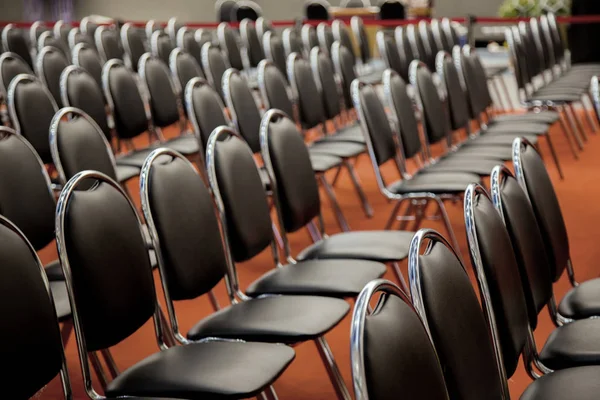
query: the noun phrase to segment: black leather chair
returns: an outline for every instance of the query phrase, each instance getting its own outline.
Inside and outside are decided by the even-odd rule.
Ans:
[[[170,37],[165,32],[159,31],[155,31],[150,38],[150,42],[151,54],[161,60],[165,65],[169,65],[169,57],[172,51],[175,47],[171,41]],[[140,72],[139,69],[139,64],[138,67],[138,72]]]
[[[19,228],[5,217],[0,215],[0,247],[4,260],[0,268],[2,279],[0,284],[2,309],[6,325],[2,332],[2,339],[11,344],[3,350],[2,358],[14,366],[4,374],[7,383],[3,390],[9,398],[31,398],[58,375],[60,376],[65,400],[71,398],[71,389],[65,356],[55,310],[55,305],[50,290],[50,285],[35,250]],[[21,381],[23,371],[27,371],[28,379]],[[31,363],[31,359],[37,359],[35,363]]]
[[[360,53],[360,59],[364,65],[370,62],[372,55],[363,21],[360,17],[355,16],[351,18],[351,29],[355,38],[357,42]]]
[[[33,70],[33,60],[25,36],[24,32],[13,24],[7,24],[2,30],[1,37],[2,35],[2,43],[3,51],[17,54],[22,60],[26,62],[30,69]]]
[[[306,19],[311,20],[330,20],[330,14],[329,9],[331,5],[327,1],[323,0],[308,0],[304,6]]]
[[[345,23],[341,20],[334,20],[331,25],[334,38],[334,41],[340,42],[340,45],[346,47],[350,53],[352,57],[352,61],[351,65],[353,68],[356,63],[356,56],[353,43],[348,28]]]
[[[225,55],[218,46],[214,45],[211,43],[206,43],[202,48],[202,67],[207,80],[219,95],[224,99],[223,87],[222,86],[223,76],[229,67],[229,63]]]
[[[190,29],[186,27],[184,27],[179,30],[177,37],[177,46],[175,50],[178,48],[183,51],[188,53],[195,59],[199,66],[201,65],[201,49],[204,43],[197,42],[195,35],[195,31]]]
[[[379,31],[376,35],[376,43],[381,57],[384,61],[387,68],[392,70],[399,74],[407,82],[409,78],[409,68],[411,60],[407,59],[403,54],[398,51],[399,45],[397,45],[396,39],[391,35],[383,31]]]
[[[185,25],[179,21],[176,17],[171,17],[167,22],[167,24],[165,28],[165,31],[170,38],[171,42],[174,47],[177,46],[177,37],[178,33],[181,28],[185,27]]]
[[[558,312],[562,317],[555,320],[557,324],[564,322],[563,318],[577,320],[600,315],[600,297],[596,288],[600,285],[600,279],[593,279],[579,284],[576,280],[570,253],[568,234],[558,199],[541,157],[533,147],[525,141],[515,141],[513,162],[515,166],[515,173],[522,187],[527,193],[535,214],[546,248],[546,253],[553,282],[557,282],[563,275],[566,269],[570,282],[573,287],[564,297],[558,308]]]
[[[538,254],[545,250],[539,235],[532,231],[531,223],[535,229],[535,218],[531,209],[527,216],[521,208],[521,223],[526,219],[529,223],[512,227],[513,231],[525,228],[531,231],[520,245],[531,246],[525,250],[537,258],[536,263],[524,262],[519,265],[507,229],[501,216],[497,213],[490,197],[482,187],[474,184],[469,187],[465,194],[465,220],[467,227],[467,237],[478,280],[485,280],[486,284],[480,287],[483,300],[490,303],[494,313],[500,346],[502,350],[505,370],[508,376],[512,376],[516,369],[520,353],[524,353],[526,367],[533,378],[540,376],[534,371],[534,365],[543,375],[557,370],[589,365],[600,365],[600,352],[597,347],[600,335],[600,322],[593,319],[580,320],[556,328],[549,336],[541,350],[537,352],[531,319],[536,318],[529,314],[525,293],[534,290],[548,301],[551,296],[551,282],[547,268],[548,263],[543,261]],[[535,234],[537,243],[524,243]],[[545,278],[539,273],[545,273]],[[524,252],[517,255],[522,257]]]
[[[33,71],[23,59],[18,54],[10,52],[5,52],[0,55],[0,94],[4,102],[7,102],[8,88],[12,80],[17,76],[21,74],[26,74],[33,75]]]
[[[516,350],[514,345],[510,344],[510,352],[500,348],[493,311],[486,307],[482,310],[468,275],[457,254],[442,236],[432,230],[421,230],[415,235],[410,251],[409,271],[413,303],[432,337],[443,371],[450,397],[468,400],[509,398],[505,364],[517,366],[520,349]],[[521,400],[548,399],[577,399],[586,400],[594,397],[597,389],[595,384],[600,368],[596,366],[567,369],[548,374],[530,384]],[[510,332],[514,334],[515,342],[521,344],[525,342],[523,326],[527,324],[527,316],[522,314]],[[503,351],[517,356],[508,360],[502,358]],[[447,310],[461,310],[456,313]]]
[[[39,37],[37,41],[37,53],[39,54],[44,47],[50,46],[55,48],[59,50],[66,58],[69,63],[71,62],[71,52],[69,48],[59,39],[55,37],[53,31],[44,31]]]
[[[351,328],[351,360],[354,391],[356,399],[392,399],[400,393],[408,398],[421,398],[435,400],[445,400],[449,398],[437,355],[424,323],[417,314],[408,295],[401,289],[389,281],[379,280],[369,283],[359,295],[354,310]],[[376,306],[372,311],[370,304],[376,299]]]
[[[96,37],[95,36],[95,33],[99,26],[97,23],[93,22],[91,18],[89,16],[85,16],[87,17],[82,18],[80,24],[80,29],[82,33],[92,38]]]
[[[320,46],[316,29],[313,25],[306,24],[301,27],[301,39],[305,54],[309,54],[312,48]]]
[[[93,36],[90,36],[82,32],[79,28],[75,27],[70,30],[68,38],[69,48],[72,50],[76,45],[80,43],[84,43],[94,48],[95,48],[95,44]]]
[[[212,133],[207,147],[207,169],[212,190],[231,255],[231,260],[235,263],[243,262],[251,259],[270,246],[272,252],[274,269],[250,285],[245,292],[249,297],[257,297],[266,294],[297,295],[315,295],[340,298],[355,297],[366,283],[382,275],[385,271],[385,265],[370,261],[348,260],[314,260],[285,264],[280,260],[273,233],[268,203],[263,184],[250,147],[232,128],[220,127]],[[332,357],[327,363],[328,371],[340,398],[347,398],[347,391]],[[326,346],[321,340],[319,347],[323,355],[327,353]]]
[[[16,132],[29,141],[38,154],[44,164],[52,164],[48,136],[50,123],[54,115],[58,111],[58,107],[52,95],[48,89],[42,82],[32,75],[20,74],[13,79],[8,89],[8,105],[9,115]]]
[[[403,68],[398,72],[407,83],[409,80],[409,70],[410,64],[414,59],[418,59],[414,54],[408,37],[407,26],[397,26],[394,31],[394,37],[396,44],[396,48],[401,61],[400,66],[403,67],[406,65],[405,69]]]
[[[187,110],[185,107],[185,89],[189,81],[194,78],[205,78],[202,69],[193,55],[180,48],[175,48],[170,55],[169,67],[171,72],[173,82],[176,88],[176,91],[180,94],[183,107],[183,111],[187,114]],[[200,58],[200,52],[198,48],[198,58]],[[188,28],[183,28],[180,32],[181,32]]]
[[[247,67],[252,68],[256,68],[261,60],[265,59],[265,55],[262,44],[257,32],[255,24],[251,19],[245,19],[241,20],[239,30],[242,47],[242,51],[245,52],[245,57],[247,60]]]
[[[42,82],[49,90],[52,95],[55,102],[59,107],[62,106],[60,91],[60,77],[64,69],[70,64],[64,55],[59,49],[52,47],[44,47],[38,54],[36,62],[36,68],[38,76]]]
[[[354,59],[351,51],[339,41],[333,43],[331,50],[332,59],[336,74],[340,78],[345,109],[351,112],[353,111],[353,103],[350,90],[352,82],[357,78],[356,72],[354,66]]]
[[[433,55],[427,52],[423,38],[419,31],[419,25],[411,24],[405,27],[407,40],[413,54],[414,59],[422,61],[431,71],[435,70],[435,59],[436,55],[434,53]]]
[[[321,49],[326,55],[330,56],[331,46],[335,40],[332,28],[328,23],[322,22],[317,25],[316,31],[319,45]]]
[[[386,198],[396,202],[387,224],[386,228],[390,227],[397,218],[400,207],[405,201],[410,203],[406,213],[412,213],[414,205],[413,200],[421,199],[425,201],[425,205],[431,201],[438,206],[439,214],[454,243],[457,243],[450,221],[445,209],[444,199],[460,197],[467,186],[473,182],[479,182],[480,178],[476,174],[462,173],[422,173],[418,171],[410,176],[406,172],[406,161],[403,156],[398,143],[395,139],[397,134],[392,128],[385,111],[384,107],[373,86],[365,84],[355,79],[352,85],[352,95],[362,128],[367,141],[368,150],[376,177],[379,189]],[[393,159],[399,173],[402,178],[391,183],[386,183],[380,167]],[[418,217],[415,224],[417,228],[421,221]]]
[[[26,39],[30,48],[35,52],[38,48],[38,41],[42,34],[51,30],[49,28],[44,22],[38,20],[33,22],[30,27],[28,33],[27,31],[28,36]]]
[[[117,183],[99,172],[87,171],[75,175],[68,183],[59,198],[57,212],[57,243],[65,276],[69,276],[69,296],[74,312],[77,316],[75,327],[86,392],[91,397],[97,396],[85,354],[108,348],[123,341],[149,320],[153,320],[158,344],[160,351],[126,369],[108,384],[104,392],[109,397],[129,396],[148,397],[201,398],[220,397],[241,398],[252,397],[265,389],[279,376],[294,357],[293,349],[283,346],[235,341],[209,340],[200,343],[168,347],[170,334],[163,324],[156,296],[150,261],[135,208]],[[89,179],[98,181],[91,190],[81,190],[81,184]]]
[[[133,72],[137,72],[137,68],[139,63],[139,59],[146,51],[142,38],[142,34],[139,29],[129,23],[127,23],[122,26],[120,33],[121,40],[125,53],[125,63]]]
[[[287,80],[286,66],[286,55],[283,43],[281,38],[275,33],[271,31],[267,31],[262,37],[263,48],[265,55],[265,59],[273,63],[281,72],[283,77]]]
[[[440,20],[435,18],[433,18],[430,23],[434,41],[439,50],[442,50],[451,53],[454,46],[459,44],[448,41],[443,29],[444,19]]]
[[[141,39],[147,44],[149,44],[151,38],[154,32],[159,31],[163,31],[162,25],[153,19],[148,21],[145,25],[143,30],[145,35],[146,36]]]
[[[121,45],[118,31],[114,30],[114,29],[101,26],[95,32],[94,36],[96,47],[103,60],[107,61],[114,58],[124,60],[124,53]]]
[[[296,29],[290,28],[285,28],[282,34],[282,39],[286,57],[295,52],[299,54],[304,54],[303,44],[301,36]]]
[[[102,87],[102,71],[104,63],[97,50],[85,43],[80,43],[73,48],[72,55],[73,64],[86,70],[94,79],[99,87]]]
[[[243,70],[245,67],[238,42],[237,34],[228,23],[220,23],[217,29],[217,36],[219,44],[221,48],[227,56],[230,66],[239,70]]]

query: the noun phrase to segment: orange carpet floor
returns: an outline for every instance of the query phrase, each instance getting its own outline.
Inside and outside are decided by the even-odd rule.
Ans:
[[[600,271],[596,260],[600,259],[600,248],[598,244],[600,220],[600,207],[597,200],[600,195],[598,180],[600,173],[600,137],[588,132],[589,138],[579,160],[575,160],[562,133],[554,128],[552,134],[565,176],[564,182],[560,180],[551,159],[545,140],[541,137],[540,146],[560,200],[568,228],[572,255],[578,279],[581,281],[597,277]],[[300,400],[305,399],[335,399],[333,389],[313,343],[307,343],[296,347],[296,359],[274,386],[280,399]],[[366,218],[347,175],[343,174],[337,185],[336,190],[344,212],[354,230],[382,229],[393,206],[379,193],[369,158],[364,155],[359,161],[357,169],[368,197],[375,211],[374,218]],[[147,323],[144,327],[124,342],[114,347],[112,351],[119,367],[123,370],[145,356],[157,351],[152,323]],[[349,350],[350,314],[343,322],[326,336],[344,376],[347,386],[351,388],[351,380]],[[208,298],[201,298],[194,301],[182,302],[176,305],[182,331],[185,332],[197,321],[212,312]],[[274,266],[267,250],[250,262],[238,266],[242,288]],[[87,399],[84,391],[74,335],[65,348],[75,399]],[[461,202],[447,205],[454,229],[458,236],[463,257],[468,260],[463,214]],[[510,380],[512,398],[517,399],[530,382],[522,366]],[[547,313],[542,313],[536,335],[539,344],[543,344],[553,327]],[[291,236],[292,247],[296,253],[311,243],[307,231],[303,230]],[[39,394],[41,399],[61,399],[60,380],[56,379]],[[326,199],[322,195],[325,221],[329,233],[337,233],[338,227]],[[42,261],[46,262],[56,258],[56,248],[52,245],[41,253]],[[570,287],[565,277],[555,286],[559,300]],[[227,299],[224,285],[220,284],[215,291],[222,306],[227,305]],[[132,181],[129,187],[137,201],[139,197],[138,181]],[[424,226],[437,229],[444,234],[443,226],[437,222],[425,222]],[[163,305],[162,292],[158,286],[158,274],[155,270],[159,298]],[[394,281],[393,275],[388,272],[386,278]],[[387,172],[394,172],[389,165]],[[402,266],[406,273],[406,263]]]

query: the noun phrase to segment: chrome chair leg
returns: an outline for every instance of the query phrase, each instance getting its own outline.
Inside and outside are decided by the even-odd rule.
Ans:
[[[319,179],[330,201],[333,210],[341,230],[346,232],[351,230],[349,225],[345,217],[337,200],[337,198],[333,189],[327,180],[324,174],[320,174]]]
[[[563,109],[570,126],[571,130],[571,132],[577,143],[580,150],[583,150],[583,141],[578,131],[575,121],[569,111],[568,107],[565,106]]]
[[[73,321],[71,320],[67,320],[62,323],[62,326],[60,332],[63,344],[66,348],[66,346],[69,340],[71,333],[73,329]]]
[[[401,221],[399,225],[398,230],[402,231],[406,230],[408,223],[411,220],[410,215],[414,214],[415,205],[416,207],[415,200],[411,200],[407,208],[403,214],[402,213]]]
[[[310,236],[314,244],[322,239],[322,237],[318,229],[313,221],[311,221],[307,226],[307,230]]]
[[[283,240],[281,234],[277,225],[273,222],[272,223],[272,228],[273,234],[279,248],[282,249],[284,246]]]
[[[266,394],[269,400],[278,400],[278,397],[276,392],[273,386],[271,385],[266,391],[265,389],[265,394]]]
[[[93,368],[101,386],[104,390],[106,388],[108,381],[106,374],[101,364],[96,352],[88,352],[88,358],[92,367]]]
[[[392,269],[395,275],[398,282],[407,295],[410,291],[398,262],[392,262],[391,265],[392,265]]]
[[[573,155],[576,160],[580,159],[579,158],[576,148],[568,128],[564,120],[564,117],[561,111],[559,114],[559,120],[561,128],[562,131],[566,138]]]
[[[351,400],[352,398],[340,372],[331,350],[327,342],[324,337],[315,338],[315,343],[325,366],[336,393],[338,400]]]
[[[389,230],[393,224],[396,220],[397,215],[401,205],[404,202],[402,200],[398,201],[397,201],[388,219],[384,228],[385,230]],[[411,207],[409,204],[409,208]]]
[[[352,182],[358,195],[362,205],[365,214],[368,218],[372,218],[374,213],[372,208],[362,187],[359,181],[359,179],[353,166],[348,160],[344,160],[344,164],[349,173]]]
[[[579,286],[579,284],[576,279],[575,276],[575,272],[572,263],[571,259],[570,258],[567,262],[567,272],[569,280],[572,286],[575,287]]]
[[[578,114],[572,104],[568,104],[567,106],[570,110],[572,114],[577,125],[577,127],[585,143],[586,141],[587,143],[588,138],[584,128],[583,125],[582,119],[580,114]]]
[[[211,289],[208,293],[209,300],[215,312],[220,310],[220,305],[216,296],[212,290]]]
[[[120,373],[119,369],[109,349],[103,349],[100,351],[110,374],[113,379],[117,377]]]
[[[564,176],[554,147],[549,133],[548,132],[545,136],[553,159],[559,174],[561,180],[563,180]]]
[[[595,110],[594,109],[593,102],[590,95],[587,92],[584,96],[584,98],[588,100],[591,107],[587,107],[587,106],[583,100],[582,104],[584,108],[587,118],[589,124],[591,129],[591,132],[595,134],[598,133],[598,122]]]

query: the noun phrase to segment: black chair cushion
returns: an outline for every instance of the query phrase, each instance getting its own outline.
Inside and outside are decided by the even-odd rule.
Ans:
[[[517,122],[508,121],[504,122],[499,122],[489,125],[487,129],[486,128],[486,133],[509,133],[513,134],[517,136],[524,134],[535,135],[541,135],[547,133],[549,128],[547,124],[542,123],[528,122]]]
[[[331,155],[320,153],[313,153],[309,151],[309,155],[313,171],[317,173],[321,172],[325,172],[333,168],[338,166],[342,163],[342,159],[339,157]]]
[[[423,172],[433,172],[437,173],[444,172],[465,172],[479,175],[480,176],[489,176],[493,168],[500,163],[500,161],[491,159],[490,160],[482,159],[476,159],[465,157],[466,158],[456,157],[452,157],[447,159],[443,158],[434,164],[429,165]]]
[[[317,259],[347,259],[370,260],[382,262],[386,263],[403,260],[407,257],[409,246],[413,236],[413,232],[395,231],[357,231],[332,235],[304,249],[297,257],[298,260]]]
[[[481,146],[505,146],[510,147],[516,137],[524,137],[533,144],[537,144],[538,140],[537,135],[528,135],[515,132],[514,133],[502,132],[489,132],[491,133],[486,133],[469,141],[464,144],[467,146],[474,146],[472,145]]]
[[[290,347],[259,343],[223,342],[213,342],[172,347],[168,350],[156,353],[129,368],[108,384],[105,395],[112,397],[125,396],[143,396],[179,398],[234,399],[252,397],[277,378],[294,358],[294,352]]]
[[[153,146],[146,148],[134,151],[124,154],[120,155],[116,158],[116,162],[117,166],[122,165],[127,166],[131,166],[141,168],[149,154],[159,146],[154,145]]]
[[[391,184],[386,188],[391,192],[397,194],[404,194],[418,192],[425,192],[437,194],[452,193],[462,193],[470,183],[480,183],[480,177],[474,174],[456,172],[454,173],[420,173],[416,175],[411,179],[398,181]]]
[[[357,124],[352,124],[354,125],[345,126],[337,130],[334,134],[326,136],[318,141],[332,141],[336,142],[343,141],[353,142],[365,145],[366,140],[363,134],[361,126]]]
[[[140,170],[140,168],[134,166],[122,165],[117,165],[116,168],[116,175],[117,181],[123,183],[135,177],[139,176]]]
[[[136,82],[131,72],[123,66],[116,66],[110,69],[109,80],[108,84],[114,107],[114,115],[116,130],[119,137],[125,139],[131,139],[147,131],[148,127],[148,121],[144,104]]]
[[[456,151],[444,157],[471,157],[479,159],[493,159],[505,161],[512,159],[512,148],[509,146],[490,145],[483,143],[479,145],[469,145],[471,142],[467,142]]]
[[[562,316],[573,319],[582,319],[600,315],[600,279],[597,278],[580,283],[578,286],[572,289],[565,295],[560,304],[558,310]]]
[[[355,157],[363,153],[366,148],[364,144],[342,141],[318,141],[318,142],[311,144],[309,148],[311,152],[328,154],[343,158],[348,158]]]
[[[540,360],[550,369],[556,370],[588,365],[600,365],[600,321],[593,319],[584,319],[564,325],[554,330],[549,336],[544,346],[540,352]]]
[[[189,339],[194,340],[210,337],[215,337],[250,340],[275,343],[287,343],[292,344],[314,339],[327,332],[341,321],[349,311],[349,304],[342,300],[324,297],[310,296],[269,296],[261,298],[249,300],[220,310],[204,319],[189,330],[187,335]]]
[[[515,122],[523,122],[521,121],[533,122],[551,124],[559,120],[560,116],[558,112],[552,111],[542,111],[537,113],[533,112],[526,113],[520,114],[506,114],[494,116],[490,122],[490,126],[491,125],[497,122],[502,122],[506,121]]]
[[[200,148],[199,143],[195,136],[188,134],[184,134],[177,137],[171,139],[162,144],[165,147],[169,148],[178,152],[184,155],[189,155],[194,154],[199,152]]]
[[[531,383],[519,399],[522,400],[560,400],[564,399],[577,400],[593,400],[597,399],[600,392],[600,367],[593,366],[568,369],[545,375]]]
[[[247,294],[254,297],[266,294],[299,295],[318,295],[334,297],[356,297],[367,283],[382,276],[386,271],[386,266],[380,263],[361,260],[308,260],[295,264],[290,264],[280,268],[273,269],[250,285],[247,290]]]

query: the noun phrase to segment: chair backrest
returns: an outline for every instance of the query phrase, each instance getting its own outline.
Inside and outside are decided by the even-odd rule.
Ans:
[[[140,64],[138,67],[139,74],[147,89],[149,100],[153,124],[160,128],[166,127],[179,121],[180,117],[180,100],[176,89],[171,78],[171,74],[167,65],[158,57],[145,53],[140,59]]]
[[[253,21],[256,21],[262,14],[262,10],[258,4],[253,1],[247,1],[243,0],[237,2],[235,8],[234,7],[235,19],[236,21],[240,22],[246,19]]]
[[[55,102],[60,106],[62,105],[60,90],[60,77],[64,69],[70,64],[62,52],[58,49],[53,47],[47,46],[40,51],[37,57],[36,65],[37,73],[40,79],[48,88],[53,97]]]
[[[306,24],[301,27],[301,38],[303,47],[306,54],[309,54],[312,48],[319,46],[318,36],[315,29],[312,25]]]
[[[55,201],[51,186],[50,179],[43,164],[35,150],[25,138],[9,128],[0,127],[0,214],[9,219],[20,228],[36,250],[41,250],[54,240],[54,221]]]
[[[427,55],[427,59],[430,64],[431,70],[435,69],[435,60],[437,55],[441,48],[438,48],[437,44],[433,35],[433,31],[430,23],[422,20],[417,24],[418,35],[420,36],[425,52]]]
[[[260,41],[263,37],[266,32],[274,32],[275,30],[271,22],[271,21],[268,20],[261,16],[255,21],[256,31]]]
[[[53,28],[53,33],[55,37],[61,41],[66,48],[68,48],[68,35],[72,27],[71,25],[67,23],[62,20],[58,20],[54,25]]]
[[[81,32],[93,38],[94,38],[96,30],[97,30],[99,26],[94,22],[92,21],[90,17],[87,16],[81,19],[80,26]]]
[[[99,86],[102,87],[102,76],[103,62],[96,49],[84,43],[80,43],[73,48],[72,56],[73,64],[84,69],[89,72]]]
[[[215,3],[215,8],[217,15],[217,22],[233,22],[234,20],[233,18],[234,14],[233,12],[237,4],[237,0],[220,0]]]
[[[194,37],[196,41],[200,47],[200,50],[204,45],[206,43],[212,43],[214,39],[213,35],[213,31],[211,31],[204,29],[197,29],[194,34]]]
[[[210,184],[217,206],[230,251],[235,262],[241,262],[251,259],[270,245],[274,247],[272,226],[266,195],[252,152],[248,145],[232,128],[220,127],[211,134],[207,149],[207,167]]]
[[[92,75],[83,68],[75,66],[69,66],[63,71],[60,81],[62,104],[66,107],[74,107],[81,110],[91,117],[101,130],[107,141],[110,142],[112,135],[108,124],[104,96],[101,88],[96,82]]]
[[[413,60],[417,58],[414,55],[411,44],[409,42],[407,30],[405,26],[400,26],[395,29],[394,34],[395,39],[398,52],[401,60],[403,60],[403,69],[398,72],[402,77],[405,81],[409,81],[409,68],[410,64]]]
[[[333,64],[338,77],[341,79],[342,90],[346,108],[351,109],[353,105],[350,88],[353,81],[357,78],[354,68],[354,59],[352,53],[347,47],[336,41],[332,46],[331,52]]]
[[[45,23],[41,21],[36,21],[31,24],[29,31],[29,38],[28,38],[30,46],[33,50],[37,49],[37,44],[38,40],[41,35],[49,30]]]
[[[8,108],[10,117],[14,127],[18,134],[22,135],[29,141],[40,157],[44,164],[48,164],[52,162],[51,157],[48,136],[50,123],[54,115],[58,111],[58,107],[47,87],[39,80],[35,77],[31,75],[21,74],[13,79],[8,89]]]
[[[217,35],[219,43],[221,48],[227,55],[229,62],[230,66],[239,70],[243,70],[244,66],[238,41],[237,33],[233,30],[229,24],[225,23],[220,23],[217,29]]]
[[[327,1],[323,0],[310,0],[304,5],[306,19],[311,20],[330,20],[330,15],[329,11],[330,5]]]
[[[470,106],[469,110],[472,118],[478,118],[488,107],[492,105],[492,98],[488,88],[486,73],[476,53],[468,46],[464,46],[461,52],[456,48],[453,52],[455,63],[460,65],[460,70],[467,92]]]
[[[291,89],[285,77],[273,62],[264,59],[259,65],[258,70],[258,83],[264,104],[266,109],[277,109],[282,111],[288,116],[294,120],[296,119],[296,115],[294,102],[290,97],[290,93]]]
[[[288,80],[298,101],[299,117],[300,122],[308,129],[318,126],[326,121],[325,109],[322,97],[316,84],[314,76],[309,62],[296,53],[292,53],[288,58],[287,63]]]
[[[298,33],[295,29],[291,28],[287,28],[283,30],[282,36],[283,44],[286,56],[287,58],[291,54],[295,52],[301,54],[303,53],[303,45],[301,37],[299,37]]]
[[[435,70],[435,55],[432,56],[427,50],[422,36],[418,25],[411,24],[406,27],[407,31],[407,37],[411,46],[415,59],[418,59],[425,63],[430,70]]]
[[[82,171],[91,170],[100,172],[115,180],[117,179],[115,161],[110,145],[101,129],[91,117],[81,110],[73,107],[65,107],[58,111],[51,123],[50,130],[50,143],[53,160],[60,180],[63,185],[76,174]]]
[[[210,43],[206,43],[202,48],[202,67],[207,80],[223,100],[224,98],[222,83],[222,78],[229,66],[227,59],[219,47]]]
[[[23,31],[12,24],[7,24],[2,31],[2,43],[3,51],[17,54],[22,60],[24,60],[33,72],[33,62],[25,36]]]
[[[353,16],[351,19],[351,28],[353,32],[356,41],[357,41],[360,52],[360,57],[363,63],[368,63],[372,56],[371,51],[369,44],[368,39],[362,18],[358,16]]]
[[[253,95],[245,79],[240,72],[232,68],[226,71],[223,77],[223,89],[225,96],[225,101],[234,125],[252,150],[253,154],[260,151],[260,134],[261,114]]]
[[[546,15],[553,42],[553,49],[555,57],[557,63],[562,63],[564,57],[565,49],[562,36],[557,24],[556,17],[554,13],[547,13]]]
[[[228,273],[228,265],[211,196],[204,182],[191,163],[177,152],[163,148],[155,151],[149,155],[144,164],[141,175],[140,195],[144,217],[157,252],[162,284],[168,300],[168,308],[170,319],[176,323],[171,327],[179,334],[177,321],[172,302],[179,300],[191,300],[209,292]]]
[[[199,66],[201,65],[201,48],[204,43],[200,44],[196,39],[194,31],[186,27],[182,27],[178,32],[177,37],[177,46],[175,50],[179,49],[180,51],[182,50],[188,53],[195,59]]]
[[[321,49],[328,56],[330,53],[331,46],[335,40],[331,26],[327,23],[323,22],[319,23],[316,29],[318,41]]]
[[[383,280],[376,280],[367,284],[357,298],[352,317],[351,332],[351,359],[354,390],[357,399],[388,399],[392,393],[400,393],[407,398],[419,398],[437,400],[449,399],[442,372],[436,352],[425,327],[415,310],[408,295],[393,283]],[[373,299],[377,299],[376,305],[371,312],[370,308]]]
[[[401,139],[403,154],[407,160],[417,155],[422,149],[417,119],[416,119],[411,99],[408,95],[406,83],[399,74],[389,68],[388,70],[384,71],[382,80],[384,91],[384,96],[386,104],[394,116]]]
[[[65,57],[70,64],[71,60],[71,51],[60,39],[55,37],[52,31],[44,31],[40,36],[37,41],[37,53],[41,52],[44,47],[50,46],[55,48],[62,52]]]
[[[405,7],[400,1],[396,0],[385,0],[379,7],[379,19],[384,20],[400,20],[406,18],[406,12]]]
[[[0,95],[7,101],[8,88],[12,80],[17,76],[21,74],[28,74],[32,75],[33,71],[30,67],[18,54],[10,52],[5,52],[0,55]]]
[[[185,25],[179,21],[176,17],[171,17],[168,21],[165,30],[168,35],[170,38],[173,46],[177,46],[177,37],[178,33],[181,28],[185,27]]]
[[[524,139],[517,139],[513,145],[513,161],[517,178],[528,195],[531,204],[546,247],[546,251],[551,271],[552,277],[555,282],[561,277],[570,260],[570,252],[568,236],[566,226],[557,196],[543,161],[536,148]]]
[[[105,61],[107,61],[114,58],[122,60],[124,59],[123,49],[120,43],[119,35],[116,30],[101,26],[96,31],[94,36],[96,47],[99,53]]]
[[[412,300],[432,339],[441,364],[450,398],[469,400],[488,399],[506,399],[504,391],[506,384],[500,369],[501,365],[495,356],[500,352],[491,338],[489,328],[468,275],[456,252],[442,236],[432,230],[420,230],[413,239],[410,247],[409,274]]]
[[[460,44],[458,33],[456,28],[450,20],[449,18],[444,17],[441,21],[441,25],[444,36],[447,42],[450,49],[455,46]]]
[[[30,243],[22,231],[4,216],[0,216],[0,250],[3,255],[3,261],[0,267],[0,283],[2,311],[5,323],[0,338],[9,344],[2,353],[2,359],[12,366],[6,371],[3,378],[8,382],[21,382],[18,384],[8,384],[4,390],[6,396],[10,398],[31,398],[60,373],[65,399],[70,399],[71,391],[61,335],[49,283],[41,263]],[[27,379],[23,380],[23,373],[27,373]],[[37,360],[32,365],[31,360]]]
[[[333,64],[328,55],[319,48],[312,48],[310,55],[310,61],[313,72],[317,86],[322,97],[325,108],[325,114],[327,119],[333,119],[341,114],[342,108],[341,98],[342,94],[338,82]]]
[[[461,76],[459,71],[456,66],[455,59],[447,53],[441,51],[438,55],[436,65],[436,71],[447,96],[447,101],[451,127],[452,131],[464,128],[469,125],[470,119],[469,101],[461,83]],[[456,52],[460,53],[460,47],[455,47]]]
[[[155,31],[152,35],[150,39],[150,43],[151,51],[152,55],[158,58],[168,65],[169,61],[170,52],[175,48],[169,36],[165,33],[161,31]],[[139,70],[139,64],[138,67]]]
[[[280,37],[271,31],[268,31],[262,36],[265,59],[270,61],[277,66],[284,76],[286,77],[286,56],[284,48],[283,43]]]
[[[146,51],[140,30],[131,24],[127,23],[122,26],[120,31],[121,41],[125,51],[127,65],[135,72],[137,72],[137,70],[139,59]]]
[[[288,116],[279,110],[271,109],[265,115],[262,121],[260,134],[261,146],[261,154],[271,181],[271,187],[274,193],[279,221],[285,232],[295,232],[305,226],[320,214],[320,205],[319,190],[312,166],[309,154],[302,135],[298,130],[294,121]]]
[[[258,66],[258,63],[266,57],[254,23],[251,19],[243,19],[240,24],[239,31],[240,29],[241,42],[247,53],[249,64],[250,62],[250,67],[254,67]]]
[[[147,131],[149,127],[149,123],[144,101],[131,71],[126,68],[124,63],[116,59],[107,62],[103,68],[103,90],[115,123],[115,131],[118,137],[125,139],[131,139]]]
[[[189,53],[180,48],[176,48],[171,52],[169,65],[176,90],[181,95],[182,103],[183,105],[185,102],[185,96],[184,92],[187,84],[191,79],[197,77],[204,78],[204,74],[200,66],[194,57]],[[188,28],[182,28],[182,31]]]
[[[521,274],[530,325],[535,330],[540,312],[548,303],[552,297],[552,278],[545,250],[545,245],[534,213],[526,193],[509,170],[503,166],[499,166],[493,169],[491,177],[491,193],[495,208],[503,219],[511,241]]]
[[[486,281],[486,285],[480,285],[480,295],[484,302],[490,302],[493,309],[500,346],[502,350],[504,366],[507,377],[512,376],[516,370],[520,356],[526,346],[530,329],[527,308],[522,279],[527,280],[526,275],[521,275],[509,235],[500,214],[495,210],[493,202],[483,187],[477,184],[471,184],[465,192],[464,210],[467,235],[471,257],[477,279]]]
[[[415,89],[416,104],[421,110],[423,114],[422,120],[427,139],[430,144],[434,144],[448,138],[450,131],[450,125],[447,110],[439,95],[438,90],[433,80],[433,76],[427,66],[422,62],[418,60],[414,60],[410,65],[410,82]]]
[[[452,45],[447,39],[443,31],[442,23],[440,20],[433,18],[430,23],[434,41],[439,50],[443,50],[449,53],[453,52],[452,51]]]
[[[376,42],[381,56],[388,68],[393,70],[402,75],[407,75],[406,71],[408,71],[409,64],[403,59],[398,51],[398,48],[395,40],[393,36],[387,34],[383,30],[376,33]]]
[[[71,29],[68,36],[69,48],[72,49],[79,43],[85,43],[90,46],[95,48],[95,44],[93,36],[89,36],[81,31],[80,29],[75,27]]]
[[[225,107],[220,96],[208,82],[201,78],[192,78],[187,84],[185,90],[185,102],[187,114],[195,134],[199,137],[203,149],[207,149],[208,140],[212,132],[219,126],[229,126],[231,123],[225,113]]]
[[[541,40],[545,50],[549,57],[549,67],[551,68],[557,65],[559,61],[556,54],[556,50],[553,33],[550,24],[549,19],[547,15],[541,15],[539,20]]]
[[[536,54],[540,65],[541,70],[545,70],[549,69],[552,65],[551,57],[547,42],[545,40],[541,31],[540,22],[537,17],[532,17],[529,21],[529,25],[530,29],[531,39],[535,49],[538,50]]]
[[[335,41],[339,42],[341,46],[346,47],[350,53],[352,57],[352,66],[356,65],[356,56],[353,43],[351,37],[350,33],[346,25],[343,21],[339,20],[334,20],[332,23],[332,28],[333,34]]]
[[[144,27],[144,31],[146,38],[149,42],[151,37],[154,32],[163,30],[161,25],[156,21],[154,20],[149,20]]]

